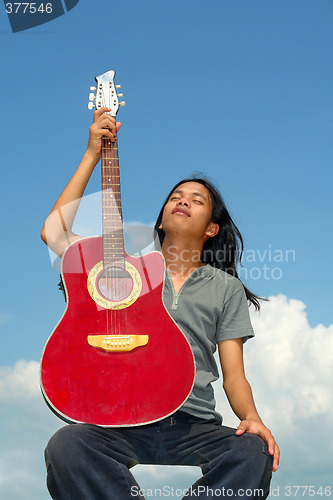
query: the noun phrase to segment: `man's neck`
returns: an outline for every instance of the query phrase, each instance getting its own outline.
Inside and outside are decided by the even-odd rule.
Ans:
[[[195,269],[202,267],[201,256],[203,244],[200,242],[195,242],[183,241],[178,238],[174,240],[166,236],[162,245],[162,253],[165,259],[166,265],[172,278],[177,278],[185,280],[190,276]]]

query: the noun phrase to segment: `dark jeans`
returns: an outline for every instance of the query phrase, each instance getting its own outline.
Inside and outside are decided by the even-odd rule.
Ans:
[[[116,500],[143,499],[138,485],[129,469],[136,464],[197,465],[201,467],[203,475],[188,491],[184,498],[211,499],[231,496],[235,499],[267,498],[268,494],[272,468],[272,458],[269,454],[265,443],[260,437],[246,433],[240,436],[235,436],[235,429],[221,425],[215,420],[200,419],[179,411],[173,415],[153,424],[137,427],[105,428],[87,424],[76,424],[63,427],[51,437],[45,452],[48,473],[47,484],[52,498],[56,500]]]

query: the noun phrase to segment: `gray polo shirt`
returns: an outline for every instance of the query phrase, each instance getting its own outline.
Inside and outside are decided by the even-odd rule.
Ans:
[[[166,270],[163,292],[163,301],[168,312],[185,335],[191,346],[196,364],[196,376],[193,390],[181,410],[201,418],[210,418],[215,417],[222,422],[222,417],[215,409],[215,400],[212,384],[219,376],[214,354],[217,347],[217,342],[229,339],[243,338],[243,342],[254,335],[250,320],[247,301],[242,283],[236,278],[224,272],[209,265],[207,265],[194,271],[181,288],[178,294],[175,293],[169,271]]]

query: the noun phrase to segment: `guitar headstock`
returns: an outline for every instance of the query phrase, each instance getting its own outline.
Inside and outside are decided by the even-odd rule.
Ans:
[[[119,107],[125,105],[125,101],[119,102],[118,97],[122,97],[124,94],[117,94],[116,88],[117,90],[122,86],[114,84],[115,70],[111,70],[106,72],[101,75],[95,77],[97,87],[90,87],[90,90],[96,91],[96,96],[92,93],[89,94],[89,100],[88,107],[89,109],[105,107],[111,108],[111,111],[107,113],[115,117],[118,111]],[[91,102],[95,99],[95,105]]]

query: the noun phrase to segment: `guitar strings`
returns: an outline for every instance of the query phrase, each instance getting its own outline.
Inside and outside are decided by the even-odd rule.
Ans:
[[[103,217],[103,267],[106,274],[106,293],[109,300],[113,299],[117,300],[116,292],[122,289],[120,285],[122,277],[118,276],[117,271],[113,272],[112,267],[112,259],[114,264],[118,261],[120,254],[121,260],[119,268],[125,271],[124,249],[122,235],[122,219],[120,197],[120,186],[117,137],[115,134],[115,140],[113,144],[108,138],[103,138],[102,171],[103,203],[103,212],[105,219]],[[111,334],[119,335],[123,330],[124,323],[121,319],[123,315],[117,310],[106,308],[106,326],[107,334]],[[102,88],[103,96],[103,102],[106,103],[104,92],[104,88]],[[112,190],[111,186],[117,186],[117,189]],[[114,249],[114,254],[111,256],[112,249]],[[113,234],[109,234],[112,227]],[[109,92],[109,100],[112,96]]]

